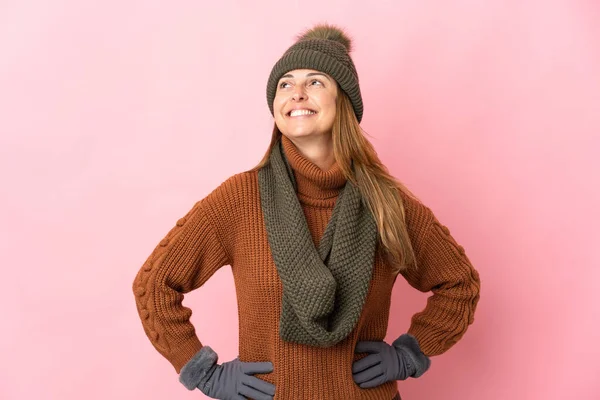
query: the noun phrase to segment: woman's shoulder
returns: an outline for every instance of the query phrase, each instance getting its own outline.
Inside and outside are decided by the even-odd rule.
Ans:
[[[235,208],[242,207],[247,204],[255,201],[258,192],[257,177],[257,171],[247,170],[230,176],[221,183],[215,188],[205,197],[201,201],[211,208],[221,208],[225,207],[230,209]]]
[[[247,170],[233,174],[216,187],[215,191],[234,191],[232,192],[243,190],[249,185],[251,185],[257,182],[257,171],[251,170]]]
[[[403,203],[406,223],[408,228],[410,229],[419,231],[426,228],[434,219],[435,217],[431,209],[426,205],[412,192],[406,187],[403,185],[397,188]]]

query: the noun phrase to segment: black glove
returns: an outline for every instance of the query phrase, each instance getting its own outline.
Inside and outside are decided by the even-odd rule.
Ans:
[[[244,400],[248,397],[257,400],[272,400],[275,393],[275,385],[251,375],[259,373],[269,373],[273,371],[272,362],[242,362],[237,358],[221,365],[217,364],[218,356],[210,347],[205,346],[182,368],[179,380],[190,390],[197,388],[209,397],[221,400]]]
[[[403,334],[390,345],[382,341],[366,341],[358,342],[355,348],[355,353],[371,353],[366,357],[361,359],[353,363],[352,369],[354,381],[362,388],[371,388],[393,380],[404,380],[410,377],[419,377],[430,367],[430,359],[422,353],[416,339],[411,335],[407,334]]]

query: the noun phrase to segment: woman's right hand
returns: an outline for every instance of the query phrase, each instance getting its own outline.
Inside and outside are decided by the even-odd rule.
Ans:
[[[275,393],[275,386],[270,383],[253,376],[253,374],[262,373],[269,373],[273,371],[273,366],[271,362],[242,362],[237,358],[234,360],[213,366],[210,377],[197,386],[199,390],[209,397],[221,400],[245,400],[249,398],[257,400],[272,400]]]

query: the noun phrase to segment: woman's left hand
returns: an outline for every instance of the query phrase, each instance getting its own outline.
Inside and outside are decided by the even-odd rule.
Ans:
[[[355,353],[370,353],[368,356],[353,363],[352,369],[354,381],[362,388],[371,388],[392,380],[404,380],[410,377],[419,377],[429,369],[431,361],[421,350],[415,337],[409,334],[403,334],[390,345],[382,341],[364,341],[358,342],[355,348]]]
[[[390,345],[382,341],[363,341],[356,344],[355,353],[370,353],[369,355],[353,363],[352,370],[354,381],[362,388],[371,388],[392,380],[405,380],[409,375],[401,351]]]

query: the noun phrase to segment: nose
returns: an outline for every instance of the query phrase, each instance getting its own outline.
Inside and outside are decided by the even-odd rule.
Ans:
[[[306,93],[303,86],[301,85],[297,85],[294,89],[294,91],[292,95],[292,99],[296,101],[302,100],[306,100]]]

